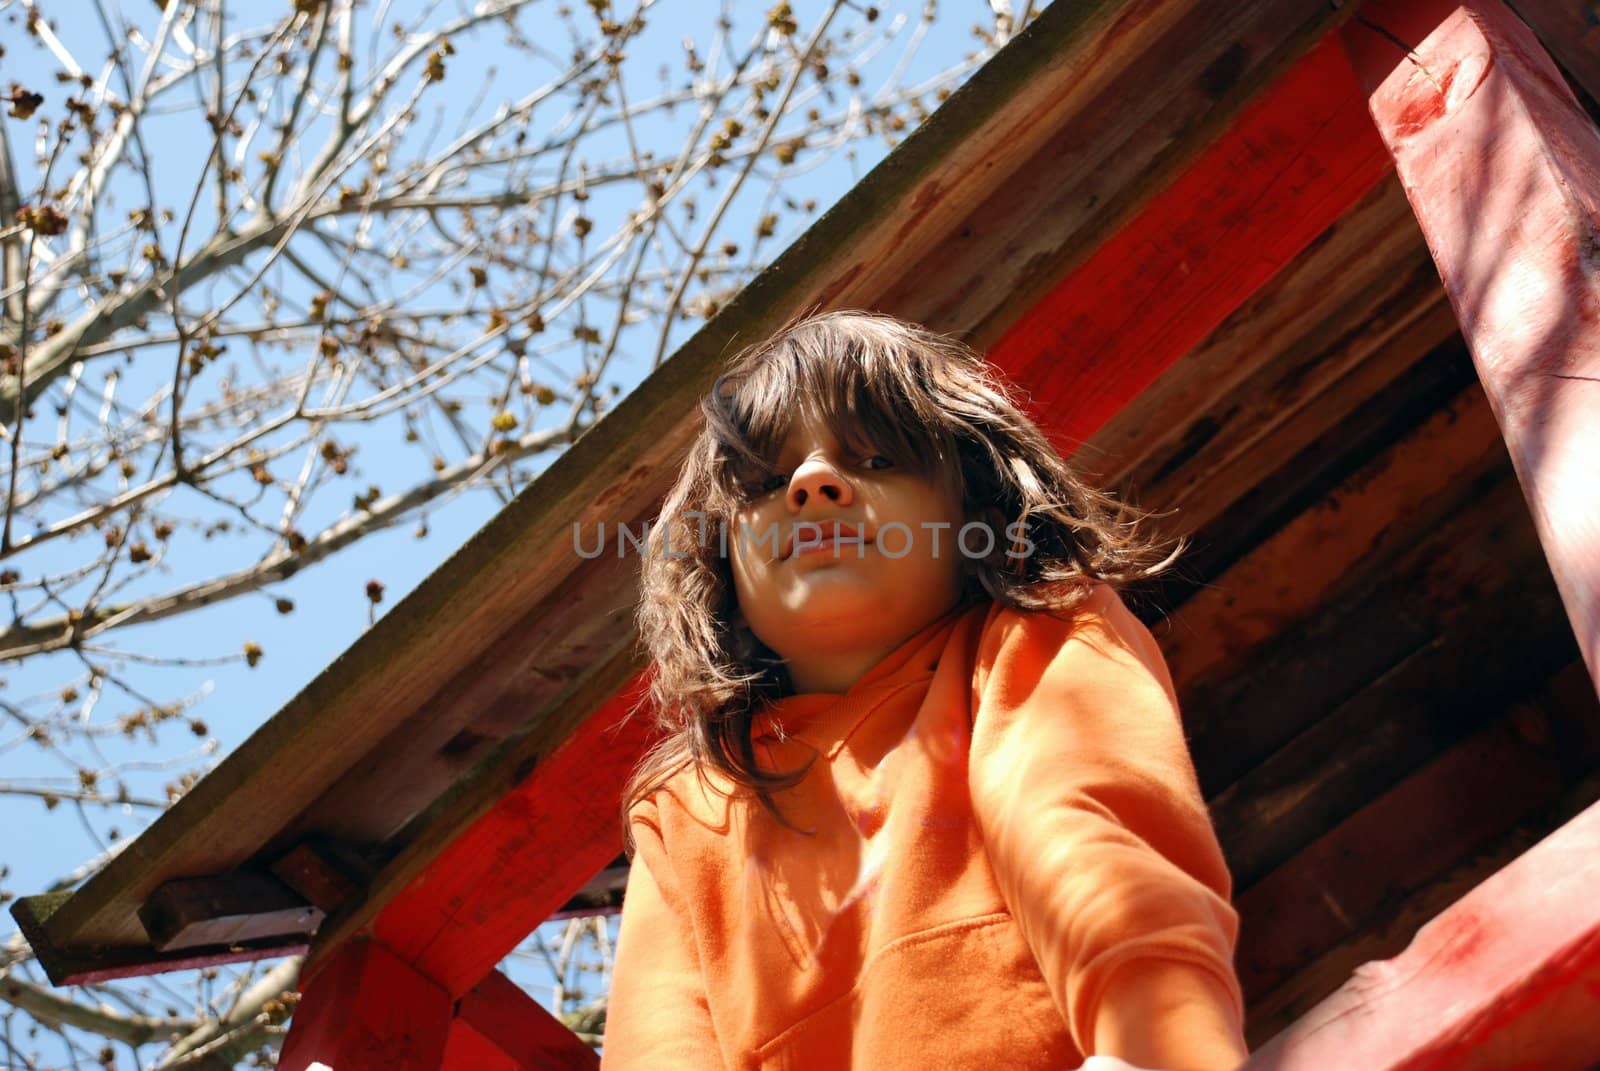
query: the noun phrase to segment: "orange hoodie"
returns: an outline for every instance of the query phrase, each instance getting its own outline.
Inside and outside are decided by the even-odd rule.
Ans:
[[[1229,903],[1230,881],[1188,757],[1169,676],[1154,640],[1111,589],[1101,585],[1071,620],[1010,610],[987,600],[958,607],[903,643],[842,695],[814,693],[786,697],[758,722],[758,745],[773,768],[792,769],[816,757],[802,783],[777,795],[792,831],[751,800],[729,799],[722,780],[683,771],[630,813],[636,851],[626,896],[611,990],[603,1066],[613,1071],[703,1069],[1068,1071],[1096,1051],[1135,1061],[1161,1053],[1166,1071],[1221,1071],[1243,1059],[1242,1003],[1231,963],[1238,919]]]

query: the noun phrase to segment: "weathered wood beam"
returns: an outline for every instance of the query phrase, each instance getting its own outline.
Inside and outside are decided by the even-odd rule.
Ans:
[[[202,969],[223,964],[302,954],[308,950],[310,938],[270,938],[195,949],[157,950],[147,944],[123,948],[108,948],[55,945],[48,923],[53,913],[73,894],[61,892],[19,898],[11,908],[22,934],[53,985],[92,984],[118,978],[145,975],[159,971]]]
[[[391,1071],[439,1071],[456,1005],[449,994],[379,942],[363,939],[346,943],[315,979],[300,978],[301,997],[277,1061],[278,1071],[351,1071],[381,1068]]]
[[[1384,280],[1302,342],[1277,352],[1253,375],[1207,410],[1182,417],[1183,437],[1168,450],[1135,467],[1122,482],[1145,503],[1178,512],[1175,521],[1188,531],[1204,530],[1224,518],[1245,495],[1271,478],[1281,465],[1333,429],[1374,396],[1380,395],[1457,331],[1427,255],[1420,252],[1393,270]]]
[[[441,1071],[497,1071],[502,1067],[510,1071],[593,1071],[600,1066],[598,1054],[508,978],[495,970],[460,1000]]]
[[[316,838],[300,843],[272,863],[270,869],[277,878],[324,913],[331,913],[351,900],[371,876],[371,868],[350,860],[349,855],[338,850],[335,845],[321,838]]]
[[[1362,965],[1344,986],[1254,1054],[1244,1066],[1249,1071],[1320,1071],[1332,1067],[1357,1067],[1369,1071],[1483,1071],[1516,1067],[1555,1071],[1587,1071],[1600,1051],[1600,898],[1593,894],[1600,881],[1600,806],[1593,805],[1424,925],[1403,953],[1391,959]]]
[[[1318,604],[1318,613],[1296,623],[1296,636],[1247,649],[1233,671],[1221,665],[1215,673],[1194,669],[1195,658],[1181,658],[1187,672],[1179,695],[1195,760],[1210,791],[1218,791],[1261,759],[1426,639],[1397,646],[1398,653],[1359,653],[1384,639],[1337,631],[1342,625],[1360,629],[1360,604],[1387,581],[1387,575],[1357,572],[1338,587],[1339,605]],[[1381,457],[1424,416],[1448,405],[1473,382],[1467,353],[1439,350],[1409,370],[1395,388],[1371,399],[1321,439],[1280,464],[1280,472],[1241,501],[1238,513],[1250,508],[1251,516],[1235,520],[1231,514],[1195,536],[1188,562],[1196,580],[1181,576],[1169,586],[1180,586],[1177,598],[1163,588],[1163,605],[1184,604],[1184,598],[1227,575],[1230,565],[1247,563],[1281,533],[1291,541],[1299,532],[1293,521],[1333,495],[1350,496],[1369,459]],[[1395,532],[1390,562],[1430,534],[1421,528],[1409,534]],[[1342,679],[1341,663],[1355,675],[1333,693],[1318,695],[1327,678]],[[1443,613],[1454,604],[1450,591],[1441,585],[1431,596]],[[1285,696],[1306,696],[1313,709],[1285,708]],[[1323,659],[1318,643],[1355,647]],[[1427,571],[1427,562],[1412,561],[1413,581]],[[1157,638],[1165,641],[1169,626],[1157,620]],[[1358,445],[1363,453],[1351,462],[1345,452]],[[1282,724],[1286,713],[1295,715],[1294,724]],[[1277,696],[1265,684],[1270,678],[1278,687]],[[1244,677],[1236,670],[1247,663],[1251,670]],[[1201,615],[1194,622],[1214,621],[1214,616]],[[1262,688],[1250,678],[1260,672]]]
[[[1395,562],[1390,574],[1341,599],[1312,622],[1273,645],[1275,657],[1247,667],[1227,690],[1242,716],[1234,730],[1195,739],[1197,765],[1238,886],[1247,886],[1306,844],[1574,657],[1558,598],[1542,568],[1537,541],[1520,507],[1515,481],[1507,474]],[[1224,746],[1225,740],[1252,759],[1236,759]]]
[[[1268,87],[1187,169],[1046,293],[1038,285],[1041,258],[1021,255],[1018,272],[1035,283],[1011,285],[1039,297],[989,350],[992,361],[1024,380],[1053,440],[1069,453],[1205,337],[1381,180],[1390,167],[1364,113],[1363,95],[1343,53],[1330,38]],[[1235,59],[1242,62],[1249,50],[1241,44]],[[1010,249],[997,266],[1019,255]]]
[[[1301,942],[1308,958],[1280,983],[1263,992],[1258,991],[1294,954],[1277,948],[1270,909],[1252,902],[1252,890],[1239,897],[1245,918],[1241,928],[1240,970],[1248,988],[1247,1038],[1254,1049],[1297,1020],[1346,981],[1360,964],[1400,953],[1422,925],[1600,798],[1600,706],[1582,661],[1576,660],[1554,677],[1536,697],[1517,706],[1530,707],[1536,727],[1550,726],[1554,756],[1561,767],[1555,802],[1531,812],[1504,833],[1476,847],[1411,894],[1392,897],[1359,924],[1359,932],[1329,948],[1317,950],[1315,941]],[[1490,794],[1491,822],[1507,811],[1522,809],[1520,796]],[[1526,748],[1520,746],[1510,758],[1512,780],[1521,778]],[[1437,854],[1431,839],[1412,838],[1414,850],[1426,859]],[[1414,860],[1397,864],[1400,876],[1418,873]],[[1348,892],[1337,890],[1340,904],[1361,903]],[[1454,824],[1439,835],[1459,839],[1462,831]],[[1299,910],[1317,912],[1315,895]],[[1345,826],[1329,834],[1329,838],[1342,838]],[[1302,865],[1298,856],[1285,870]],[[1456,806],[1477,806],[1464,798]],[[1315,845],[1306,852],[1309,857],[1320,851]],[[1323,931],[1313,923],[1311,936]],[[1261,885],[1271,886],[1276,874]],[[1513,711],[1513,718],[1529,716]],[[1430,778],[1428,770],[1416,776]]]
[[[1475,480],[1494,467],[1508,467],[1503,442],[1482,391],[1474,384],[1386,449],[1219,575],[1203,577],[1203,585],[1167,617],[1160,630],[1162,648],[1178,694],[1186,696],[1200,683],[1237,677],[1261,646],[1315,616],[1332,597],[1389,567],[1395,557],[1456,509],[1471,492]]]
[[[1537,33],[1540,42],[1593,100],[1600,101],[1600,11],[1591,0],[1510,0],[1510,7]]]
[[[1354,813],[1234,899],[1242,919],[1237,964],[1247,1003],[1255,1001],[1297,973],[1309,960],[1360,934],[1383,907],[1424,887],[1461,858],[1556,801],[1563,783],[1549,718],[1529,703],[1475,732],[1430,763]]]
[[[1595,480],[1595,458],[1600,456],[1600,185],[1600,136],[1529,29],[1497,0],[1474,0],[1466,5],[1412,1],[1369,3],[1342,36],[1369,90],[1371,110],[1421,224],[1503,433],[1591,677],[1600,683],[1600,481]]]
[[[1106,262],[1102,248],[1136,215],[1148,214],[1147,202],[1167,196],[1180,177],[1208,168],[1195,157],[1202,146],[1214,160],[1214,146],[1229,138],[1240,149],[1238,107],[1261,96],[1285,97],[1277,81],[1351,14],[1346,8],[1281,0],[1252,0],[1223,6],[1147,4],[1138,16],[1154,30],[1151,43],[1093,85],[1079,89],[1096,97],[1096,106],[1080,110],[1008,180],[1005,195],[982,202],[883,297],[882,307],[915,320],[939,323],[985,348],[1016,329],[1068,272],[1095,281],[1094,291],[1105,292],[1098,274],[1081,275],[1087,256]],[[1330,147],[1281,120],[1254,128],[1256,155],[1237,159],[1234,175],[1211,173],[1221,184],[1193,205],[1207,221],[1172,236],[1170,270],[1182,255],[1212,262],[1211,271],[1245,275],[1282,264],[1282,248],[1273,244],[1257,247],[1260,264],[1233,265],[1207,242],[1240,243],[1242,234],[1215,230],[1210,218],[1224,214],[1257,171],[1269,174],[1279,170],[1262,158],[1289,144],[1306,150],[1305,167],[1329,166],[1324,174],[1293,173],[1293,161],[1258,208],[1256,218],[1281,212],[1290,232],[1303,225],[1293,218],[1293,202],[1307,181],[1340,201],[1339,180],[1366,181],[1343,167],[1364,148],[1375,148],[1369,132],[1354,126],[1335,163],[1327,154]],[[1348,70],[1343,81],[1308,88],[1304,110],[1332,119],[1327,107],[1350,82]],[[1204,308],[1229,301],[1236,278],[1218,278],[1218,286],[1197,303]],[[1004,366],[1017,349],[1000,345],[996,361]],[[950,272],[952,262],[983,266],[978,272]],[[1273,236],[1292,249],[1296,238],[1280,233]],[[1312,217],[1320,208],[1302,204]]]
[[[1563,626],[1560,603],[1548,581],[1519,593],[1510,574],[1511,585],[1493,593],[1458,587],[1455,597],[1472,605],[1371,683],[1211,800],[1212,814],[1238,886],[1248,887],[1358,808],[1455,743],[1513,697],[1525,693],[1575,654]],[[1377,632],[1386,627],[1378,615],[1391,608],[1380,608],[1358,626]],[[1537,569],[1536,556],[1516,558],[1514,568]],[[1279,695],[1281,709],[1294,706]]]
[[[1105,485],[1125,485],[1133,469],[1144,464],[1155,470],[1179,466],[1192,447],[1194,422],[1225,410],[1226,400],[1271,362],[1315,353],[1317,367],[1353,347],[1337,345],[1351,324],[1379,314],[1396,299],[1395,282],[1428,253],[1398,180],[1390,174],[1207,336],[1113,416],[1071,455],[1073,462]]]
[[[631,620],[639,561],[636,554],[618,551],[615,533],[621,522],[613,517],[605,527],[607,543],[603,554],[585,561],[576,555],[573,530],[562,531],[557,551],[575,571],[517,621],[501,622],[445,686],[365,754],[350,775],[334,783],[270,840],[262,853],[271,854],[310,835],[331,836],[350,843],[387,844],[413,818],[486,755],[530,721],[530,712],[544,711],[570,685],[634,642]],[[597,523],[578,530],[588,547],[597,533]],[[558,734],[568,727],[557,718],[544,731]],[[643,524],[632,524],[636,536]]]

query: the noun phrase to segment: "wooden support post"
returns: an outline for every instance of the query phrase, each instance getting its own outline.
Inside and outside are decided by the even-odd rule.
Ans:
[[[443,1071],[582,1071],[594,1071],[599,1067],[599,1055],[506,976],[494,970],[460,1001],[444,1059]]]
[[[1360,1068],[1364,1071],[1483,1071],[1522,1068],[1544,1071],[1586,1071],[1600,1053],[1600,896],[1600,806],[1592,806],[1429,922],[1400,956],[1362,966],[1347,984],[1256,1053],[1241,1071],[1323,1071],[1328,1068]]]
[[[1476,0],[1460,5],[1429,0],[1388,0],[1368,4],[1341,33],[1354,65],[1370,92],[1370,108],[1428,242],[1508,447],[1559,591],[1593,681],[1600,685],[1600,136],[1531,32],[1498,0]]]
[[[302,983],[302,995],[276,1066],[283,1071],[437,1071],[442,1063],[454,1013],[454,1002],[447,991],[415,970],[378,941],[360,937],[341,946],[313,979]]]

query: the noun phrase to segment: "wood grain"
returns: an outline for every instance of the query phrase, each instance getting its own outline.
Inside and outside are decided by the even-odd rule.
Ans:
[[[1395,557],[1461,505],[1485,473],[1510,467],[1498,429],[1481,390],[1473,385],[1410,431],[1221,573],[1207,578],[1162,624],[1159,637],[1176,689],[1185,696],[1204,681],[1229,679],[1248,672],[1247,662],[1264,645],[1284,633],[1299,628],[1331,600],[1370,576],[1387,570]]]
[[[1478,481],[1465,506],[1364,582],[1325,605],[1312,619],[1278,637],[1240,672],[1190,689],[1181,699],[1202,786],[1221,801],[1218,825],[1228,823],[1234,799],[1260,800],[1267,787],[1293,783],[1284,765],[1263,764],[1267,757],[1309,730],[1328,739],[1305,752],[1304,761],[1317,765],[1363,745],[1362,738],[1316,728],[1323,718],[1346,704],[1359,703],[1362,730],[1406,712],[1466,716],[1449,701],[1481,683],[1487,688],[1492,674],[1537,673],[1533,664],[1510,657],[1512,646],[1525,657],[1538,654],[1524,628],[1535,621],[1560,638],[1562,621],[1547,621],[1542,600],[1550,590],[1537,543],[1510,473],[1501,471]],[[1469,643],[1476,653],[1507,652],[1482,664],[1451,654],[1457,642]],[[1395,708],[1379,705],[1375,685],[1397,690]],[[1398,671],[1414,665],[1423,679],[1409,684]],[[1419,685],[1441,677],[1437,694]],[[1245,778],[1254,788],[1229,789]],[[1469,673],[1452,686],[1451,674]]]
[[[1333,336],[1327,326],[1353,322],[1382,299],[1362,298],[1363,293],[1391,285],[1392,277],[1427,251],[1401,187],[1391,173],[1201,341],[1114,415],[1070,456],[1074,464],[1105,486],[1125,485],[1131,469],[1158,453],[1172,459],[1197,416],[1220,410],[1227,398],[1267,362],[1285,354],[1314,352],[1327,348]]]

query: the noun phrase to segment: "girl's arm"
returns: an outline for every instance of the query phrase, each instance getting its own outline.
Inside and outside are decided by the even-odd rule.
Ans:
[[[1000,612],[982,638],[969,773],[974,810],[998,883],[1080,1048],[1086,1055],[1108,1055],[1162,1071],[1227,1071],[1243,1061],[1242,1001],[1232,962],[1238,917],[1228,902],[1230,881],[1186,748],[1169,677],[1153,638],[1110,588],[1101,586],[1070,622],[1039,613]]]
[[[654,829],[636,820],[634,826],[637,848],[628,877],[609,996],[602,1066],[609,1071],[628,1071],[635,1068],[659,1071],[699,1071],[724,1067],[709,1011],[701,969],[687,911],[671,877],[671,865]]]

